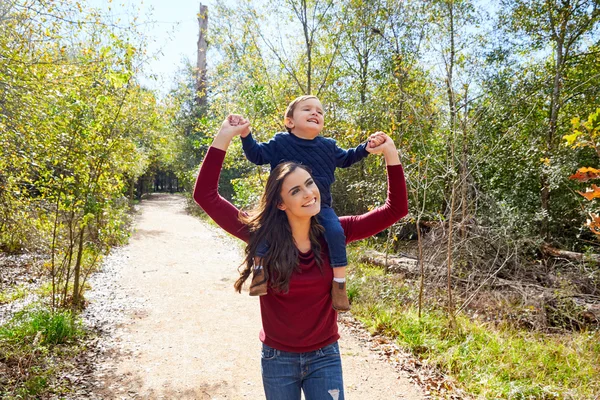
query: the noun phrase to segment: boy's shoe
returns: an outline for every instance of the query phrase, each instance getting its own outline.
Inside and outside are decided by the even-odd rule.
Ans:
[[[333,281],[332,284],[331,297],[332,295],[332,306],[336,311],[341,312],[345,312],[350,310],[350,305],[346,289],[346,282],[341,283],[339,282]]]
[[[261,296],[267,294],[267,281],[264,275],[263,268],[258,269],[254,269],[253,276],[249,290],[249,296]]]

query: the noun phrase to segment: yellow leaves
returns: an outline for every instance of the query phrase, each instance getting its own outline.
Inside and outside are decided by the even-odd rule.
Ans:
[[[135,55],[136,51],[136,48],[133,46],[129,44],[127,44],[125,50],[125,54],[127,58],[131,58]]]
[[[550,159],[546,157],[547,158],[540,158],[540,162],[547,166],[550,166]]]
[[[573,134],[562,136],[567,141],[566,145],[574,148],[581,147],[594,147],[598,153],[597,143],[600,135],[600,107],[596,111],[590,114],[586,121],[582,122],[578,116],[571,119],[571,123],[573,127]]]
[[[576,131],[572,134],[563,136],[563,139],[567,141],[566,145],[568,146],[572,146],[580,135],[581,133],[580,131]]]

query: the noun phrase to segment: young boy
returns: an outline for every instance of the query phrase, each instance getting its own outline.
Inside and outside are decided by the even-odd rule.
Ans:
[[[371,135],[368,141],[353,149],[345,150],[338,147],[335,140],[320,136],[324,122],[324,111],[321,103],[316,96],[307,95],[296,98],[289,104],[285,114],[285,124],[287,132],[278,133],[266,143],[257,143],[250,133],[242,136],[243,150],[248,160],[258,165],[270,163],[272,169],[282,162],[292,161],[304,164],[311,168],[313,177],[320,191],[321,197],[321,210],[318,216],[318,221],[325,229],[324,235],[329,249],[330,263],[333,268],[332,299],[333,308],[339,311],[348,311],[350,307],[346,289],[346,273],[347,259],[344,233],[338,218],[333,209],[330,188],[335,180],[334,172],[337,167],[346,168],[366,157],[371,149],[383,143],[384,139],[377,134]],[[267,283],[262,276],[260,257],[264,256],[268,249],[268,243],[259,248],[255,271],[250,290],[251,295],[259,296],[267,293]],[[233,125],[246,122],[245,120],[229,121]]]

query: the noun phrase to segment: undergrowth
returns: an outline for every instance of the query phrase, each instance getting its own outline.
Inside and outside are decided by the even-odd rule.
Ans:
[[[19,285],[17,286],[8,288],[0,292],[0,304],[9,303],[23,298],[28,295],[29,288],[25,285]]]
[[[78,319],[70,311],[57,311],[53,312],[47,309],[41,309],[29,308],[18,313],[8,322],[0,327],[0,364],[4,364],[0,370],[6,371],[0,375],[0,394],[2,399],[33,399],[38,398],[49,391],[60,392],[62,388],[54,386],[50,389],[59,371],[67,366],[63,361],[71,357],[81,350],[77,342],[85,333]]]
[[[424,308],[419,319],[417,307],[417,285],[392,274],[386,274],[382,268],[351,262],[348,291],[352,302],[352,314],[372,331],[394,338],[400,346],[410,351],[424,362],[435,367],[455,380],[460,387],[477,398],[488,399],[596,399],[600,394],[600,334],[594,331],[566,332],[559,334],[553,334],[520,329],[509,323],[488,322],[462,315],[457,316],[458,330],[449,330],[450,320],[440,304],[429,305]]]

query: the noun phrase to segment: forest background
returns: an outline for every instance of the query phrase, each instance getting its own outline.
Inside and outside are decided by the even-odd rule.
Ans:
[[[454,378],[457,388],[486,397],[594,398],[600,391],[597,379],[600,354],[597,332],[600,308],[598,188],[592,182],[600,177],[597,142],[600,129],[600,2],[596,0],[417,1],[281,0],[218,2],[208,10],[208,74],[200,76],[195,63],[184,64],[168,95],[142,85],[140,77],[148,62],[147,41],[134,17],[127,24],[80,2],[63,0],[13,0],[0,4],[0,246],[4,255],[29,254],[47,278],[41,290],[51,315],[83,307],[86,280],[113,246],[127,242],[130,205],[151,187],[158,173],[169,176],[190,192],[198,167],[220,123],[230,111],[249,117],[255,137],[264,142],[283,128],[283,112],[291,99],[307,93],[318,95],[326,109],[324,134],[346,149],[362,143],[373,131],[384,130],[397,143],[408,179],[410,215],[368,245],[382,251],[368,258],[382,267],[365,266],[363,247],[355,250],[351,289],[355,314],[375,331],[395,336],[405,346]],[[385,177],[380,158],[370,156],[361,164],[338,172],[332,191],[338,215],[361,213],[384,201]],[[507,368],[464,377],[476,365],[459,357],[478,346],[467,325],[509,333],[523,342],[508,344],[531,351],[531,343],[548,342],[556,354],[540,353],[541,359],[506,359],[506,347],[479,359],[481,366],[504,360]],[[248,208],[257,202],[269,170],[246,161],[236,141],[222,173],[221,192],[238,206]],[[5,304],[24,296],[24,289],[3,280],[0,301]],[[417,261],[391,264],[399,253]],[[198,92],[198,80],[206,79],[206,90]],[[492,343],[487,329],[480,343]],[[30,345],[42,344],[34,332]],[[430,338],[438,331],[439,342]]]

